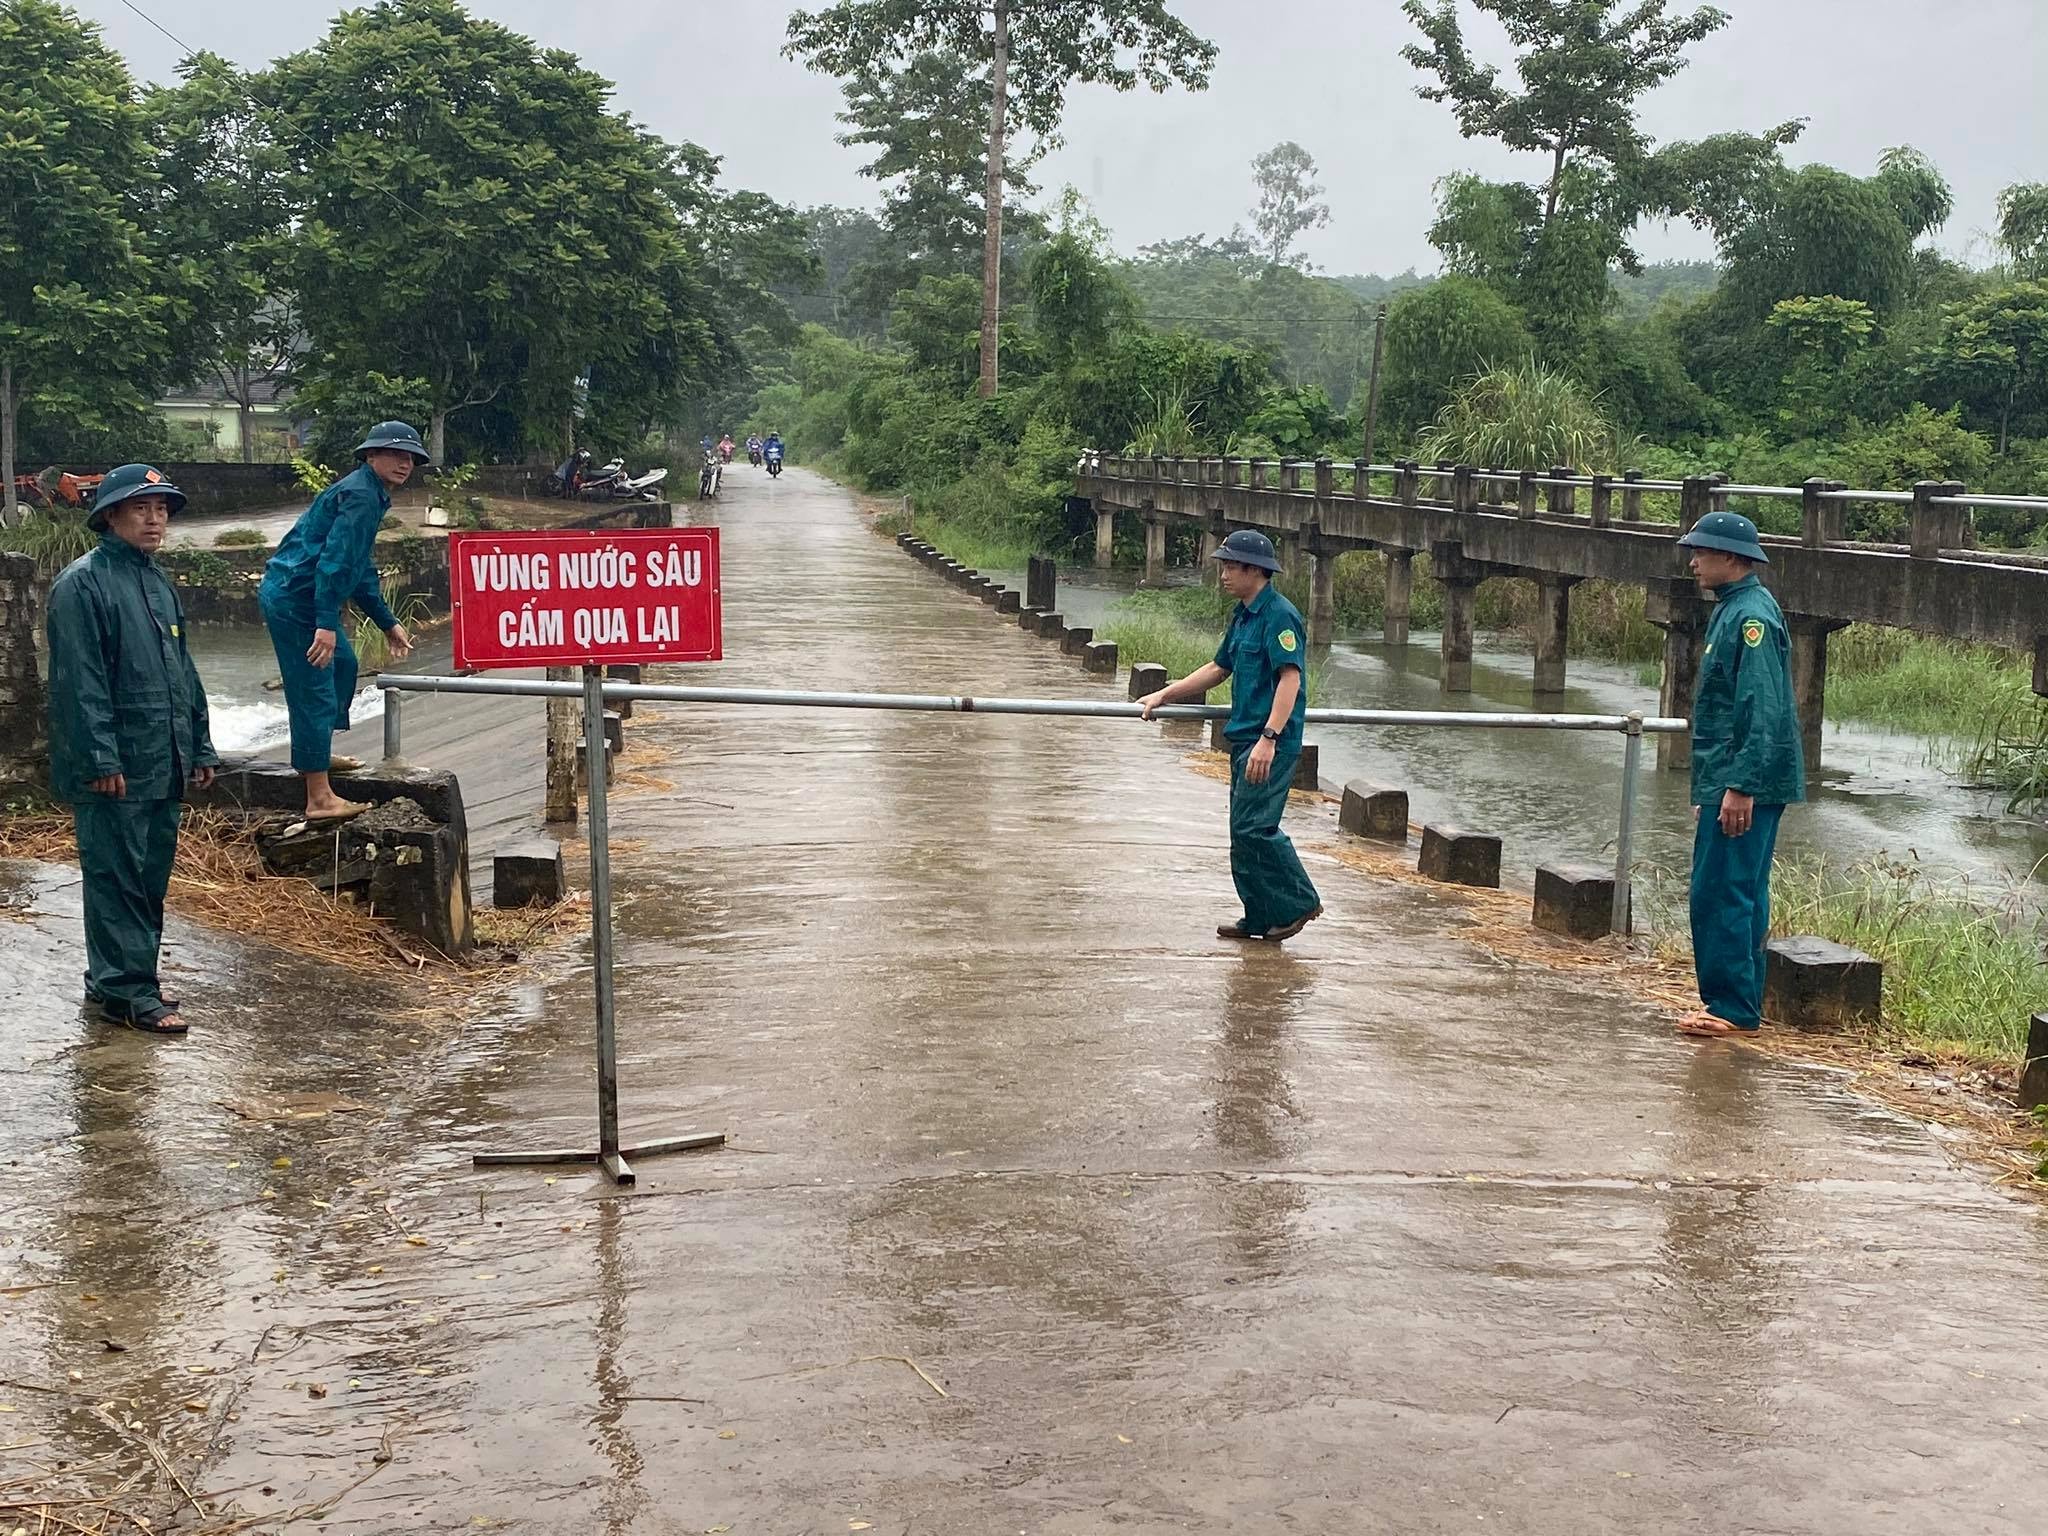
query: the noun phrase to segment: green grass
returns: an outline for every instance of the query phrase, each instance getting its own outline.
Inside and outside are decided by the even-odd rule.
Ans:
[[[266,545],[268,541],[261,531],[252,527],[234,527],[222,531],[212,540],[216,548],[255,547]]]
[[[1030,541],[1017,537],[947,522],[919,511],[914,524],[915,533],[947,555],[976,570],[1020,569],[1026,566],[1034,550]],[[878,524],[885,533],[892,530],[878,519]]]
[[[17,526],[0,528],[0,550],[27,554],[35,560],[40,571],[46,576],[53,576],[72,561],[97,547],[100,536],[86,525],[86,512],[67,509],[41,509],[24,507],[21,521]]]
[[[1904,731],[1973,741],[2032,697],[2030,666],[2014,653],[1870,625],[1854,625],[1830,638],[1826,712],[1830,718],[1857,720]]]
[[[1815,934],[1860,949],[1884,963],[1884,1029],[1917,1045],[2015,1064],[2022,1057],[2030,1015],[2048,1008],[2048,967],[2042,963],[2048,927],[2017,886],[2002,892],[1936,880],[1917,865],[1882,858],[1843,868],[1817,859],[1780,859],[1773,875],[1773,932],[1781,934]]]

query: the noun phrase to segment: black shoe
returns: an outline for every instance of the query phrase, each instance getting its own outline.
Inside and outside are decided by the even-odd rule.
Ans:
[[[1287,940],[1297,935],[1310,923],[1323,915],[1323,909],[1318,906],[1291,923],[1270,931],[1265,937],[1276,942]]]

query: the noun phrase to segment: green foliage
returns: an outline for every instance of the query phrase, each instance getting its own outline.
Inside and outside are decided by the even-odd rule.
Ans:
[[[123,407],[140,408],[158,387],[171,350],[167,327],[175,317],[151,257],[146,214],[153,173],[145,121],[124,62],[101,42],[99,28],[49,0],[11,0],[0,8],[0,446],[0,524],[17,520],[15,434],[22,402],[39,398],[51,417],[64,415],[75,402],[100,422]]]
[[[1385,419],[1396,431],[1413,430],[1435,416],[1458,388],[1491,368],[1517,363],[1530,357],[1533,344],[1520,314],[1492,288],[1472,277],[1453,276],[1401,296],[1391,305],[1386,327],[1382,403]]]
[[[1973,420],[1997,424],[1999,453],[2007,451],[2015,418],[2048,428],[2048,281],[2029,281],[1995,289],[1946,309],[1943,333],[1923,358],[1923,372],[1937,388],[1946,387],[1960,403],[1968,406]]]
[[[53,577],[66,566],[98,545],[100,536],[86,525],[86,512],[62,508],[29,508],[12,524],[0,524],[0,550],[31,556],[44,577]]]
[[[1062,229],[1034,256],[1028,277],[1033,315],[1046,360],[1056,369],[1066,366],[1079,356],[1101,353],[1111,344],[1116,333],[1131,324],[1136,306],[1134,296],[1087,233],[1077,225],[1071,202]]]
[[[310,496],[316,496],[337,478],[327,466],[311,458],[301,455],[294,455],[291,460],[295,484],[300,491]]]
[[[403,576],[395,572],[387,572],[380,575],[379,583],[381,594],[400,624],[411,630],[429,617],[430,610],[424,598],[408,590]],[[366,675],[380,670],[390,661],[390,647],[385,634],[369,617],[358,615],[352,637],[361,672]]]
[[[1720,291],[1747,317],[1760,321],[1779,300],[1822,294],[1863,302],[1881,317],[1892,313],[1911,290],[1913,232],[1894,204],[1895,189],[1882,178],[1861,179],[1830,167],[1811,165],[1785,177],[1759,215],[1723,234],[1722,249],[1727,268]]]
[[[2048,279],[2048,183],[2014,184],[2002,190],[1997,203],[1998,222],[1997,239],[2015,276],[2025,279]]]
[[[1980,483],[1992,458],[1992,445],[1984,436],[1962,427],[1957,409],[1938,413],[1917,402],[1902,417],[1848,437],[1830,459],[1830,475],[1861,489],[1909,490],[1919,480],[1955,480]]]
[[[1616,470],[1621,448],[1612,422],[1595,399],[1573,378],[1527,362],[1491,369],[1460,388],[1421,437],[1421,457],[1506,470],[1545,470],[1562,464],[1583,472]]]
[[[259,530],[252,527],[236,527],[226,529],[215,535],[213,543],[216,548],[235,548],[262,547],[268,545],[268,538]]]
[[[1285,140],[1252,161],[1257,201],[1252,213],[1253,246],[1267,264],[1308,269],[1310,264],[1295,243],[1302,233],[1329,225],[1330,210],[1323,198],[1324,189],[1316,180],[1316,161],[1297,143]]]
[[[1779,417],[1794,435],[1810,436],[1838,427],[1845,415],[1840,386],[1840,373],[1850,356],[1866,344],[1875,326],[1870,307],[1860,301],[1826,295],[1782,300],[1773,307],[1766,324],[1786,340],[1797,359],[1780,380],[1784,402]]]

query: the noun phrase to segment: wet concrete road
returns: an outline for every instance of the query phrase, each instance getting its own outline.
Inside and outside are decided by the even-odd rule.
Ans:
[[[65,1008],[77,962],[66,892],[44,881],[35,922],[0,927],[27,980],[2,1004],[0,1284],[52,1283],[0,1303],[0,1376],[142,1399],[140,1421],[216,1447],[206,1483],[270,1509],[356,1487],[322,1523],[329,1530],[1058,1532],[2037,1532],[2048,1493],[2048,1220],[1947,1159],[1936,1136],[1842,1092],[1832,1078],[1727,1047],[1684,1045],[1632,1000],[1486,956],[1461,939],[1456,909],[1311,858],[1332,915],[1283,952],[1210,938],[1229,906],[1221,785],[1187,771],[1157,727],[1089,722],[668,708],[633,727],[675,789],[619,797],[622,1069],[629,1133],[726,1128],[727,1150],[643,1162],[639,1190],[614,1198],[585,1172],[470,1172],[476,1147],[573,1143],[589,1135],[589,973],[572,968],[513,990],[477,1021],[180,928],[176,958],[213,1027],[180,1047],[87,1032]],[[1102,686],[861,529],[841,495],[794,469],[778,485],[736,472],[723,502],[728,663],[691,673],[723,682],[1099,696]],[[70,1399],[0,1388],[0,1445],[45,1434],[84,1451],[119,1446]],[[330,1088],[365,1107],[292,1125],[246,1120],[219,1101]],[[1296,815],[1305,845],[1331,835],[1321,811]]]

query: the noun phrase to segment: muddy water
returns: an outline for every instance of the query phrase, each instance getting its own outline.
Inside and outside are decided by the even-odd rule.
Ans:
[[[726,1150],[643,1162],[639,1190],[613,1198],[584,1172],[469,1171],[473,1149],[589,1138],[589,973],[541,973],[476,1016],[180,928],[179,981],[207,1029],[179,1047],[87,1030],[67,1007],[78,956],[61,876],[34,888],[35,920],[0,930],[26,981],[0,1008],[11,1061],[0,1083],[0,1260],[43,1290],[0,1300],[0,1375],[135,1400],[137,1422],[213,1453],[204,1482],[263,1510],[343,1493],[325,1528],[639,1532],[1259,1530],[1774,1531],[2033,1531],[2048,1485],[2037,1442],[2048,1399],[2048,1223],[1947,1158],[1930,1134],[1844,1093],[1835,1080],[1729,1048],[1684,1046],[1635,1001],[1486,957],[1459,938],[1456,908],[1351,875],[1312,849],[1332,834],[1325,811],[1295,821],[1332,914],[1285,951],[1222,945],[1208,931],[1230,908],[1221,791],[1154,728],[1088,722],[665,709],[631,728],[647,777],[617,797],[622,1071],[629,1137],[713,1125],[732,1135]],[[841,495],[794,469],[775,485],[736,473],[724,500],[728,656],[721,682],[1104,696],[1104,687],[863,531]],[[6,1389],[0,1443],[47,1436],[71,1450],[136,1452],[63,1398]],[[251,1122],[221,1104],[255,1092],[343,1090],[364,1108],[298,1123]]]
[[[1400,728],[1366,730],[1323,727],[1310,732],[1321,748],[1322,777],[1333,786],[1355,778],[1407,788],[1417,820],[1441,820],[1507,835],[1504,863],[1523,877],[1544,860],[1611,861],[1618,809],[1621,743],[1608,737],[1524,732],[1466,733]],[[1826,725],[1821,777],[1807,806],[1785,820],[1780,846],[1850,864],[1884,855],[1917,862],[1944,880],[2048,888],[2048,823],[2004,814],[2002,794],[1968,787],[1942,768],[1945,742],[1841,721]],[[1448,699],[1439,691],[1439,636],[1418,632],[1407,647],[1388,647],[1374,631],[1338,635],[1329,653],[1314,703],[1334,707],[1531,712],[1657,713],[1657,690],[1638,681],[1635,667],[1572,660],[1566,695],[1538,700],[1531,691],[1531,660],[1494,637],[1476,652],[1471,695]],[[1649,864],[1681,872],[1689,865],[1692,824],[1684,774],[1646,773],[1639,807],[1640,857]],[[1058,601],[1072,623],[1099,626],[1130,588],[1128,574],[1063,571]],[[1023,576],[995,575],[1021,588]]]

